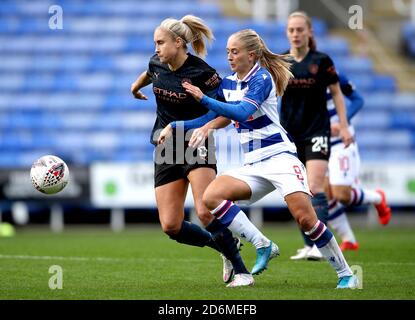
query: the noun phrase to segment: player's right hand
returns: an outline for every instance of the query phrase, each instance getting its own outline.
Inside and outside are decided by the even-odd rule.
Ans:
[[[345,148],[349,147],[354,141],[354,139],[349,130],[348,127],[344,127],[340,128],[340,136],[344,144]]]
[[[137,99],[144,100],[148,100],[148,98],[143,94],[139,91],[139,87],[137,82],[134,82],[131,86],[131,92],[134,96]]]
[[[157,144],[163,144],[166,140],[172,136],[173,129],[172,128],[170,124],[168,124],[161,132],[158,139],[157,140]]]
[[[189,142],[189,146],[193,148],[197,148],[203,145],[205,141],[208,136],[209,130],[206,126],[203,126],[203,127],[195,129],[193,132]]]

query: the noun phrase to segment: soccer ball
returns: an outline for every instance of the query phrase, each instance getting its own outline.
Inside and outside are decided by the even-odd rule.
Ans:
[[[68,184],[69,180],[69,170],[66,164],[63,160],[56,156],[52,155],[45,155],[34,162],[31,168],[30,174],[32,183],[36,190],[46,194],[55,194],[61,191]]]

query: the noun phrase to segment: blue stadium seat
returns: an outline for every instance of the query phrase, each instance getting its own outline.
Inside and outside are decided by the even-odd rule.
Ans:
[[[391,106],[395,108],[395,110],[414,110],[415,103],[415,94],[413,93],[402,93],[395,95],[392,100]]]
[[[330,55],[334,55],[341,56],[349,55],[349,47],[348,42],[344,39],[339,37],[331,36],[327,36],[323,38],[316,36],[317,50],[324,52]]]
[[[396,148],[410,149],[413,145],[411,133],[403,129],[390,131],[374,130],[362,130],[359,128],[357,128],[356,133],[357,140],[359,144],[362,149],[367,148],[371,148],[384,149],[385,151],[389,149],[398,149]]]
[[[365,97],[367,93],[368,94],[372,94],[374,92],[396,92],[397,88],[396,81],[394,77],[388,75],[366,74],[357,74],[351,73],[350,75],[348,74],[349,79],[353,82],[359,92],[362,92]],[[339,70],[340,74],[343,70]]]
[[[367,110],[365,106],[352,120],[353,124],[360,129],[368,130],[371,129],[388,129],[390,126],[390,116],[389,112],[381,110],[376,111],[372,110]]]
[[[370,161],[379,162],[379,161],[386,162],[390,161],[391,162],[397,162],[401,163],[413,161],[411,160],[415,158],[415,151],[406,149],[403,150],[401,149],[392,150],[394,149],[383,150],[367,148],[360,148],[359,150],[361,158],[366,161]]]
[[[348,57],[342,57],[337,58],[335,62],[336,68],[347,75],[358,74],[363,74],[372,73],[373,71],[373,63],[370,58],[362,57],[346,56]]]
[[[395,112],[390,114],[390,122],[391,128],[396,129],[406,129],[415,132],[415,110],[411,112]]]
[[[395,96],[393,94],[387,93],[372,93],[374,94],[367,95],[364,97],[365,101],[365,109],[382,110],[382,109],[387,110],[389,110],[393,100]]]

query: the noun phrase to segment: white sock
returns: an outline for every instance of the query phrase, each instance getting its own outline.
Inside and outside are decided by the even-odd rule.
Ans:
[[[212,214],[233,232],[238,235],[242,238],[252,243],[257,249],[259,248],[266,247],[270,245],[270,240],[264,236],[258,228],[251,222],[243,211],[236,205],[232,201],[224,200],[218,207],[211,211]]]
[[[262,232],[258,229],[256,227],[248,218],[245,213],[241,210],[235,217],[231,223],[228,227],[231,231],[237,234],[242,238],[250,242],[254,245],[256,249],[264,247],[268,247],[270,244],[270,240],[262,234]]]
[[[335,238],[328,228],[321,221],[317,221],[314,227],[309,231],[305,232],[316,245],[321,253],[328,261],[335,270],[339,278],[346,276],[349,276],[353,274],[342,253]]]
[[[322,254],[329,262],[336,271],[339,278],[346,276],[351,276],[353,273],[344,257],[342,252],[334,236],[333,236],[328,243],[324,246],[319,248],[319,249]]]
[[[343,241],[347,241],[352,243],[356,243],[356,239],[354,234],[349,223],[348,217],[345,212],[345,207],[338,201],[334,200],[333,202],[330,202],[329,209],[328,224],[336,233]]]
[[[351,191],[351,200],[349,205],[351,206],[355,205],[368,204],[374,204],[376,205],[381,203],[381,195],[377,192],[372,190],[359,188],[353,188]]]

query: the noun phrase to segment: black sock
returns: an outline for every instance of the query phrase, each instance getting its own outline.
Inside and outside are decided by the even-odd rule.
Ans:
[[[318,219],[326,225],[327,225],[328,215],[328,201],[326,196],[325,193],[318,193],[311,199],[313,207],[316,212]],[[304,238],[304,242],[310,247],[314,245],[313,241],[309,239],[309,237],[302,232],[303,238]]]
[[[215,219],[205,228],[212,234],[214,243],[219,247],[225,257],[230,260],[234,268],[235,274],[245,273],[249,273],[241,257],[234,238],[231,231],[224,226],[219,220]]]
[[[220,248],[214,247],[215,243],[212,240],[211,234],[197,225],[187,221],[183,221],[180,231],[174,235],[170,235],[170,238],[180,243],[201,247],[203,247],[207,245],[215,249],[220,252]]]

